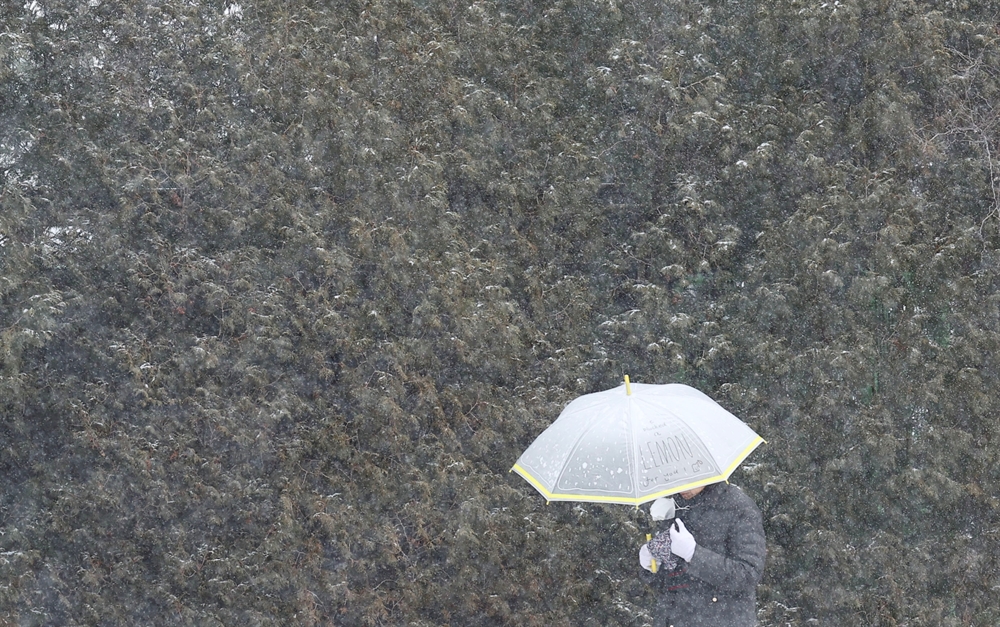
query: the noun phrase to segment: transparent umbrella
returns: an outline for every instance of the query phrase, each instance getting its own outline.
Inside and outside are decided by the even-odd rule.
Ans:
[[[632,384],[626,376],[624,384],[613,389],[581,396],[571,402],[551,425],[536,438],[512,468],[539,491],[547,500],[638,504],[701,486],[726,480],[737,467],[764,440],[748,426],[702,392],[683,384]]]

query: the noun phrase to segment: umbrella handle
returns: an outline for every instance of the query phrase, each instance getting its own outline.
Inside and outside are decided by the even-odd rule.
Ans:
[[[652,573],[655,574],[657,573],[657,566],[655,558],[651,557],[651,562],[650,564]],[[648,543],[651,539],[651,534],[646,533],[646,539]]]

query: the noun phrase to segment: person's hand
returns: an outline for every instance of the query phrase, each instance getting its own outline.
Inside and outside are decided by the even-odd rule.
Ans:
[[[689,563],[693,556],[696,546],[696,542],[692,534],[686,528],[681,519],[675,519],[674,524],[670,526],[671,548],[671,552]]]
[[[648,571],[653,572],[652,567],[652,561],[653,559],[646,543],[640,548],[639,555],[639,561],[641,566]]]

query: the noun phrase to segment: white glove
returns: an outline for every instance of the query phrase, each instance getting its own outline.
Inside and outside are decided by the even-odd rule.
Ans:
[[[641,566],[648,571],[653,572],[651,564],[653,559],[646,543],[640,548],[639,555],[639,561]]]
[[[671,539],[671,552],[689,563],[692,559],[696,546],[696,542],[692,534],[686,528],[680,519],[676,519],[669,531]]]

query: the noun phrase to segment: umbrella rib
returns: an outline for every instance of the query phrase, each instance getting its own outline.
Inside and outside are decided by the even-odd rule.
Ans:
[[[635,453],[636,442],[632,417],[633,407],[633,399],[630,393],[625,400],[627,400],[626,411],[626,422],[628,429],[628,437],[626,449],[627,461],[632,470],[630,478],[632,493],[632,500],[638,501],[638,484],[639,472],[637,460]]]

